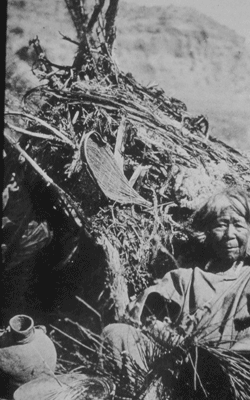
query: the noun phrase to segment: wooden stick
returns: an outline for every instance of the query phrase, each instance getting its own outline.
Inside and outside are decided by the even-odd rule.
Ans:
[[[4,135],[10,144],[22,155],[41,176],[45,181],[48,185],[55,185],[53,181],[38,165],[26,152],[27,151],[23,150],[19,144],[18,144],[5,130]]]
[[[65,0],[66,4],[76,29],[77,35],[79,39],[83,36],[82,35],[86,28],[87,19],[87,15],[85,11],[84,6],[85,0]]]
[[[16,131],[17,132],[28,135],[34,137],[42,139],[56,140],[60,140],[59,139],[51,135],[44,134],[35,132],[32,132],[22,128],[20,128],[14,125],[7,123],[6,125],[10,128]],[[62,142],[64,143],[61,139],[60,142]]]
[[[201,387],[205,395],[205,397],[209,397],[207,395],[207,393],[203,385],[197,370],[196,367],[193,362],[192,358],[190,354],[188,354],[188,357],[194,370],[194,374],[196,378],[197,377]]]
[[[65,318],[65,322],[68,322],[72,324],[73,325],[77,326],[79,330],[81,330],[85,335],[99,346],[102,344],[102,340],[100,336],[100,335],[93,334],[93,333],[88,330],[78,323],[74,321],[69,318]],[[98,336],[98,340],[97,338]]]
[[[4,114],[6,115],[13,115],[24,117],[29,119],[34,120],[47,128],[51,131],[57,136],[61,139],[68,144],[70,144],[72,148],[74,148],[76,147],[74,143],[69,139],[68,139],[66,135],[60,132],[60,131],[53,127],[49,124],[41,119],[32,115],[20,112],[9,111]]]
[[[27,154],[25,150],[23,150],[19,144],[5,131],[4,135],[10,144],[25,158],[34,169],[42,178],[46,182],[47,186],[52,186],[57,193],[66,204],[71,206],[75,213],[75,216],[71,210],[71,215],[78,226],[83,227],[83,221],[85,226],[89,226],[84,215],[81,211],[66,192],[57,185],[35,161]]]
[[[105,38],[111,52],[116,36],[115,21],[115,20],[117,13],[119,0],[110,0],[110,3],[105,16],[106,21],[105,30],[106,30],[105,34]]]
[[[114,157],[116,160],[119,166],[121,171],[123,172],[123,163],[124,159],[122,154],[124,150],[126,138],[126,118],[123,116],[122,116],[120,124],[118,128],[114,153]]]
[[[94,313],[98,316],[99,320],[100,320],[101,326],[103,326],[101,314],[97,311],[91,306],[86,302],[84,300],[77,296],[75,296],[76,299],[83,304],[88,308]]]
[[[91,32],[96,22],[97,22],[98,16],[100,13],[104,5],[105,1],[106,0],[99,0],[96,4],[94,8],[94,10],[92,14],[88,23],[87,30],[88,33]]]
[[[66,333],[58,328],[50,324],[51,327],[62,334],[76,343],[82,347],[89,350],[94,353],[96,354],[96,350],[93,349],[88,346],[85,345],[76,339]]]
[[[59,33],[62,37],[62,39],[70,42],[78,46],[80,45],[80,42],[75,41],[69,37],[67,36],[66,36],[59,31]]]

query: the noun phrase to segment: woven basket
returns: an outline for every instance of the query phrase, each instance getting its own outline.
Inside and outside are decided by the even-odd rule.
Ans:
[[[105,378],[94,377],[83,374],[69,373],[71,374],[67,374],[53,377],[43,376],[33,380],[17,389],[14,395],[14,400],[91,400],[110,400],[114,398],[115,392],[115,385],[109,380]]]
[[[97,135],[92,133],[88,134],[84,140],[82,147],[82,154],[87,163],[92,175],[103,193],[110,199],[121,204],[136,204],[142,206],[150,206],[151,204],[137,193],[130,185],[115,159],[113,154],[108,144],[105,142]]]

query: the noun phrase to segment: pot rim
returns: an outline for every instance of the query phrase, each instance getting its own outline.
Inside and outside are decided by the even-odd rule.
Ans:
[[[31,332],[33,330],[34,326],[34,320],[30,317],[24,314],[20,314],[13,316],[9,321],[9,326],[12,333],[19,336],[25,336]]]

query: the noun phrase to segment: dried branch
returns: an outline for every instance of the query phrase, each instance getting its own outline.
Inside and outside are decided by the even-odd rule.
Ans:
[[[63,141],[51,135],[44,134],[30,131],[16,126],[8,123],[6,123],[6,127],[7,126],[12,129],[19,133],[29,135],[29,136],[38,138],[48,140],[59,140],[60,142],[64,142]]]
[[[126,118],[123,116],[120,123],[117,134],[115,147],[114,154],[114,158],[115,158],[117,162],[122,172],[123,170],[123,163],[124,159],[123,154],[125,146],[126,138]]]
[[[5,130],[4,135],[6,139],[7,139],[11,146],[15,148],[25,159],[33,168],[39,175],[47,185],[52,187],[56,192],[60,199],[64,202],[66,206],[70,206],[71,215],[76,223],[80,226],[85,225],[86,228],[88,225],[86,218],[82,211],[66,192],[57,185],[47,174],[27,153]]]
[[[100,13],[101,12],[105,2],[105,0],[99,0],[96,4],[94,8],[94,10],[89,20],[87,28],[87,32],[90,33],[93,29],[94,26],[98,19],[98,17]]]
[[[88,18],[87,14],[84,7],[85,1],[86,0],[65,0],[66,4],[76,29],[78,39],[82,39],[83,34],[85,31]]]
[[[38,60],[42,61],[45,68],[46,73],[48,73],[52,72],[52,68],[51,64],[47,59],[45,53],[40,44],[40,42],[38,37],[37,35],[34,39],[29,41],[29,45],[31,46],[32,45],[37,55],[38,59]]]
[[[65,332],[61,330],[53,325],[50,324],[51,327],[55,330],[62,334],[66,337],[68,338],[79,345],[80,346],[96,354],[96,350],[86,345],[85,345],[81,342],[69,335]]]
[[[65,35],[59,31],[59,33],[62,37],[62,39],[70,42],[78,46],[80,45],[80,42],[78,42]]]
[[[60,131],[53,127],[43,120],[39,118],[29,114],[19,112],[9,111],[5,113],[6,116],[10,115],[15,116],[19,116],[27,118],[35,121],[42,125],[51,131],[57,136],[65,143],[70,144],[72,148],[75,148],[75,146],[73,142],[69,139],[68,139],[66,135],[60,132]]]
[[[96,310],[89,304],[81,298],[79,296],[75,296],[75,297],[79,302],[83,304],[95,314],[98,318],[100,322],[101,327],[103,328],[103,324],[101,314]]]
[[[85,28],[84,28],[80,43],[78,49],[75,59],[73,63],[73,68],[75,68],[77,72],[81,71],[86,75],[91,79],[94,77],[93,70],[93,59],[89,44],[88,39]]]
[[[118,10],[118,6],[119,0],[110,0],[110,3],[105,16],[106,21],[105,30],[106,30],[105,37],[108,46],[111,52],[116,36],[116,34],[115,21]]]

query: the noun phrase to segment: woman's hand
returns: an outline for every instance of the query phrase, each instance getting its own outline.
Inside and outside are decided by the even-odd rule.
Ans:
[[[129,304],[127,309],[129,316],[133,322],[138,323],[140,326],[141,322],[141,316],[146,300],[150,293],[154,292],[155,288],[155,286],[152,286],[148,288],[143,292],[134,300]]]

